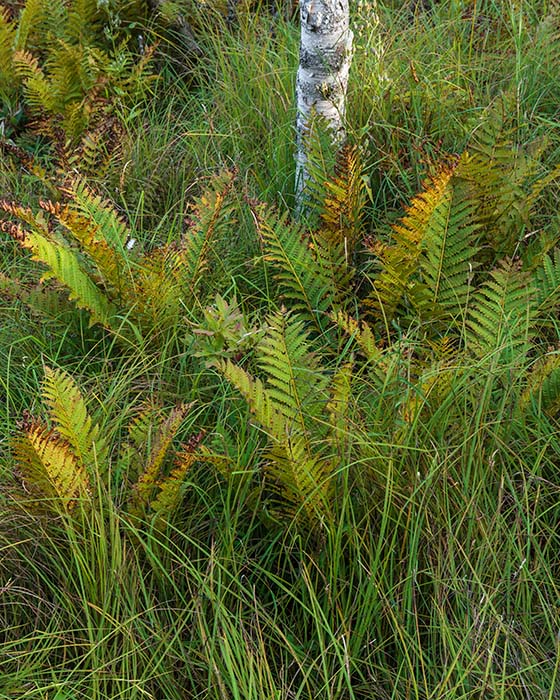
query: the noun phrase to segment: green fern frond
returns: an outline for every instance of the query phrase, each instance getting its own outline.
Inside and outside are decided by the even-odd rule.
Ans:
[[[342,307],[346,304],[355,270],[355,258],[356,248],[362,236],[362,219],[366,198],[366,190],[363,176],[360,150],[357,145],[344,145],[338,153],[333,175],[323,182],[323,202],[318,229],[314,232],[313,237],[317,257],[325,270],[331,270],[332,284],[333,288],[339,290],[335,303]]]
[[[18,436],[12,443],[12,451],[24,489],[37,499],[46,499],[46,505],[56,510],[61,509],[71,512],[75,507],[78,499],[89,499],[91,490],[90,481],[86,470],[74,453],[69,443],[55,432],[36,422],[26,429],[23,435]]]
[[[143,461],[146,450],[150,451],[154,437],[165,418],[163,407],[158,403],[150,402],[137,408],[136,414],[134,418],[128,425],[128,436],[131,442],[140,455],[141,452]]]
[[[89,414],[81,392],[71,376],[61,370],[55,370],[45,367],[45,379],[42,390],[43,397],[48,408],[51,421],[56,427],[58,433],[67,441],[78,461],[82,465],[91,473],[98,469],[102,471],[106,466],[107,447],[100,434],[99,426],[93,422]]]
[[[517,408],[521,415],[526,415],[530,407],[537,411],[542,411],[552,417],[556,417],[560,412],[560,355],[557,351],[547,355],[536,362],[534,367],[527,377],[527,385],[520,398]]]
[[[303,321],[283,312],[275,312],[268,317],[267,331],[257,348],[258,365],[267,375],[267,393],[274,400],[276,408],[287,420],[299,423],[299,430],[305,431],[304,415],[311,415],[320,404],[321,394],[325,387],[327,380],[320,372],[316,359],[310,352],[308,338]]]
[[[268,486],[285,500],[279,507],[278,513],[304,520],[313,527],[320,525],[324,519],[328,519],[332,511],[332,504],[334,483],[333,464],[330,460],[314,454],[310,451],[308,441],[302,436],[288,436],[281,445],[275,445],[266,455],[268,459],[266,469],[274,481]]]
[[[426,229],[419,262],[422,275],[422,281],[427,289],[430,305],[434,308],[438,308],[449,317],[454,318],[463,313],[470,293],[477,249],[472,243],[479,227],[475,222],[475,205],[469,198],[460,180],[452,178],[449,186],[439,205],[434,210],[429,225]]]
[[[482,356],[497,353],[496,360],[518,360],[525,355],[531,337],[534,332],[533,324],[535,315],[535,290],[530,275],[521,271],[518,263],[506,260],[491,272],[491,278],[476,291],[469,306],[466,331],[467,347],[478,356]]]
[[[326,289],[330,291],[332,297],[331,304],[338,308],[344,308],[349,304],[352,293],[351,285],[355,272],[357,245],[362,236],[362,220],[366,199],[366,188],[362,164],[362,150],[358,144],[345,143],[334,153],[327,123],[320,115],[314,115],[304,138],[307,159],[306,168],[308,174],[301,214],[312,215],[312,231],[308,234],[309,246],[318,267]]]
[[[537,315],[541,318],[550,317],[557,309],[560,304],[560,249],[556,248],[551,254],[545,255],[540,266],[536,270],[533,278],[536,290]]]
[[[230,223],[231,205],[229,197],[236,173],[228,171],[217,176],[208,190],[197,201],[193,208],[188,231],[184,236],[179,246],[170,244],[148,252],[136,261],[134,284],[125,285],[130,295],[125,301],[127,306],[133,305],[133,315],[148,332],[153,333],[176,325],[185,306],[195,300],[208,265],[214,239]]]
[[[43,4],[47,8],[46,15],[43,19],[41,24],[41,28],[43,35],[43,49],[48,51],[51,46],[56,45],[52,38],[60,39],[67,38],[65,30],[67,23],[69,6],[71,3],[66,0],[43,0]]]
[[[476,129],[474,138],[469,146],[469,159],[461,167],[461,176],[470,184],[472,201],[476,203],[477,219],[484,233],[485,247],[493,252],[494,260],[514,256],[535,209],[535,205],[543,189],[559,175],[553,173],[539,179],[538,174],[541,167],[539,150],[532,153],[527,149],[519,148],[515,143],[513,131],[510,127],[513,97],[507,95],[486,111]]]
[[[115,314],[115,308],[105,293],[97,287],[83,268],[77,253],[62,242],[55,241],[38,232],[30,232],[22,243],[23,247],[31,250],[33,259],[42,263],[49,269],[42,277],[42,281],[54,278],[68,289],[70,293],[70,299],[74,301],[77,307],[87,310],[90,315],[91,323],[98,323],[108,328],[112,325],[112,319]]]
[[[313,241],[300,224],[290,221],[287,214],[279,215],[261,205],[252,209],[259,235],[264,244],[265,260],[270,261],[276,270],[276,278],[283,298],[290,301],[290,307],[312,323],[318,332],[323,332],[327,312],[334,304],[337,294],[333,286],[332,269],[326,268],[313,252]]]
[[[56,50],[52,51],[48,60],[45,65],[57,105],[62,113],[65,107],[74,103],[79,104],[92,89],[103,69],[103,65],[107,60],[104,54],[100,50],[78,44],[73,44],[63,40],[58,40]]]
[[[270,446],[267,452],[265,470],[272,478],[271,488],[285,499],[284,513],[303,513],[310,522],[317,525],[323,517],[328,517],[332,503],[333,463],[321,454],[320,445],[311,445],[311,423],[316,429],[326,403],[328,378],[320,371],[316,358],[309,353],[308,341],[302,321],[281,312],[269,316],[267,333],[257,348],[258,365],[266,375],[266,381],[252,377],[242,368],[229,361],[218,361],[215,366],[243,395],[256,421],[268,437]],[[331,399],[343,393],[333,388]]]

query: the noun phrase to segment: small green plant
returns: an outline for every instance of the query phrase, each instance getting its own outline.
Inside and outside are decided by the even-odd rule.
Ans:
[[[239,307],[235,296],[229,302],[217,293],[214,305],[204,308],[203,313],[204,321],[193,329],[195,353],[198,357],[204,358],[210,366],[213,361],[228,359],[239,361],[254,348],[263,334],[263,330],[255,326],[251,326],[246,316]]]

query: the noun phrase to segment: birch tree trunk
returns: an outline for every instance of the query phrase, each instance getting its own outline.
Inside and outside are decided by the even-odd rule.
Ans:
[[[303,209],[305,187],[309,177],[307,170],[307,156],[305,146],[305,134],[313,113],[323,116],[329,125],[334,143],[341,142],[345,136],[343,121],[345,113],[345,104],[347,85],[352,52],[352,33],[349,27],[349,0],[300,0],[301,41],[300,46],[300,57],[296,84],[297,112],[296,199],[296,211],[299,215]]]

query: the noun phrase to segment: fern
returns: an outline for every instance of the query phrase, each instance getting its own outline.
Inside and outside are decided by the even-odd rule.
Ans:
[[[208,267],[213,243],[229,224],[232,207],[229,197],[233,186],[235,171],[226,171],[217,175],[209,187],[193,205],[187,231],[182,238],[179,246],[171,244],[152,251],[143,256],[138,262],[135,279],[137,285],[135,290],[136,300],[135,316],[137,313],[141,325],[147,325],[148,330],[160,330],[166,327],[173,327],[179,320],[183,309],[194,304],[201,289],[205,271]]]
[[[77,44],[81,44],[87,36],[99,31],[102,17],[100,10],[100,4],[95,0],[74,0],[68,9],[67,22],[65,28],[65,33],[67,37]]]
[[[271,488],[283,500],[275,508],[278,517],[287,516],[306,521],[315,529],[332,517],[334,465],[331,461],[310,451],[308,440],[302,436],[287,436],[281,445],[273,445],[268,455],[267,473],[272,477]]]
[[[31,250],[33,259],[46,265],[47,271],[42,278],[42,282],[54,278],[63,284],[70,291],[70,299],[74,301],[77,307],[88,311],[91,318],[91,323],[98,323],[106,327],[111,327],[113,318],[116,312],[115,308],[106,295],[94,284],[89,276],[84,270],[75,251],[61,243],[56,242],[37,232],[30,232],[23,242],[23,246]]]
[[[324,260],[316,256],[313,250],[313,239],[308,235],[300,224],[290,221],[287,214],[279,215],[261,206],[252,208],[257,227],[257,231],[264,245],[265,260],[271,262],[276,271],[276,277],[283,298],[290,301],[291,309],[313,324],[317,332],[323,332],[325,325],[326,315],[333,305],[337,295],[333,282],[332,269],[325,269]]]
[[[48,4],[43,0],[26,0],[25,4],[20,13],[14,45],[16,50],[43,48],[45,37],[41,34],[45,24],[48,20]]]
[[[110,292],[111,297],[122,302],[135,296],[134,286],[131,282],[131,275],[126,276],[130,266],[125,247],[129,232],[125,224],[118,218],[113,207],[91,191],[83,182],[78,180],[65,190],[71,197],[70,206],[54,211],[55,217],[71,236],[97,269],[97,282]]]
[[[535,315],[535,291],[530,275],[521,271],[518,263],[511,261],[505,261],[492,271],[489,279],[476,292],[469,307],[466,331],[466,338],[469,349],[479,357],[494,354],[496,361],[518,360],[526,354],[531,336],[534,332],[533,322]]]
[[[319,371],[315,357],[310,352],[307,337],[302,320],[295,320],[288,315],[281,312],[270,315],[267,332],[258,346],[258,364],[265,373],[268,380],[267,392],[280,412],[288,422],[295,421],[300,424],[298,429],[305,430],[304,415],[313,413],[317,404],[313,405],[324,388],[326,381]]]
[[[536,269],[533,277],[536,290],[537,313],[540,318],[550,318],[557,308],[560,303],[560,249],[556,248],[551,255],[545,255],[540,266]]]
[[[37,420],[22,426],[22,433],[12,441],[12,451],[25,488],[37,499],[52,499],[51,506],[56,509],[61,506],[72,512],[78,499],[87,501],[91,500],[91,484],[106,471],[108,451],[97,424],[93,422],[80,391],[72,378],[61,370],[53,370],[46,367],[42,390],[42,395],[48,411],[48,424]]]
[[[379,243],[374,245],[373,250],[379,257],[381,271],[374,281],[374,290],[367,300],[376,317],[388,321],[395,317],[398,309],[403,303],[408,302],[418,309],[427,308],[433,298],[427,286],[415,278],[420,268],[420,257],[431,227],[435,228],[431,242],[434,246],[439,243],[440,249],[430,252],[430,256],[426,260],[426,270],[435,282],[441,281],[441,276],[438,272],[441,268],[442,253],[445,249],[447,226],[449,208],[452,197],[450,182],[453,174],[453,169],[445,166],[431,181],[424,191],[413,199],[411,204],[407,209],[407,213],[400,223],[393,226],[394,245],[390,246]]]
[[[348,418],[352,395],[353,362],[347,362],[340,367],[333,376],[330,387],[330,396],[326,408],[328,414],[329,426],[329,440],[335,452],[341,460],[348,457],[347,453],[349,430],[349,420]]]
[[[320,210],[320,224],[312,231],[306,230],[303,225],[291,222],[287,215],[280,216],[263,206],[253,205],[253,215],[257,224],[257,230],[264,244],[265,259],[273,264],[283,297],[290,302],[290,307],[312,321],[319,333],[325,329],[325,314],[332,308],[343,309],[349,302],[355,267],[355,250],[361,235],[361,218],[365,201],[365,192],[358,147],[345,147],[340,151],[333,175],[329,178],[317,164],[318,154],[314,152],[310,153],[311,194],[312,198],[309,204]]]
[[[313,155],[310,162],[310,173],[315,184],[313,193],[320,216],[319,225],[311,236],[313,249],[323,269],[330,275],[332,288],[335,292],[335,304],[341,308],[347,304],[355,271],[357,247],[362,237],[362,221],[366,191],[362,171],[361,154],[358,146],[347,144],[338,151],[333,175],[320,178],[320,173],[314,173],[312,165]]]
[[[366,200],[366,191],[362,168],[360,148],[356,145],[345,144],[340,150],[337,156],[333,176],[324,178],[322,200],[322,208],[320,213],[321,223],[321,229],[328,240],[334,245],[342,245],[345,249],[347,260],[352,260],[362,232],[362,218]]]
[[[43,70],[40,66],[37,58],[27,51],[16,51],[13,58],[15,68],[16,76],[21,79],[24,85],[24,92],[30,107],[33,112],[37,114],[46,109],[48,112],[55,113],[56,109],[56,103],[52,91],[52,86],[47,79]]]
[[[494,257],[492,261],[515,256],[522,241],[524,232],[531,224],[531,218],[537,210],[536,205],[543,191],[558,178],[558,167],[547,175],[539,177],[540,161],[544,145],[523,150],[515,144],[513,131],[509,126],[513,97],[506,95],[487,110],[475,131],[475,137],[469,148],[469,158],[461,170],[461,175],[470,187],[472,200],[476,205],[476,216],[484,234],[484,242],[488,251],[492,251]]]
[[[13,48],[15,41],[16,31],[14,23],[12,22],[7,8],[0,8],[0,94],[4,97],[15,93],[14,77]]]
[[[81,393],[74,381],[69,375],[60,370],[53,370],[45,367],[45,380],[43,384],[43,398],[48,408],[51,421],[56,425],[57,431],[69,444],[78,462],[82,465],[91,473],[106,466],[107,450],[106,444],[100,435],[99,426],[92,421]]]
[[[202,437],[202,432],[188,443],[175,457],[175,466],[168,476],[157,482],[158,493],[150,503],[150,509],[156,518],[156,526],[161,528],[177,510],[182,498],[182,491],[187,475],[195,463],[201,456],[196,448]]]
[[[135,23],[146,19],[146,7],[142,0],[111,3],[105,6],[95,0],[24,0],[18,19],[10,23],[6,12],[0,20],[1,49],[0,54],[0,94],[8,95],[12,102],[20,96],[27,107],[26,114],[34,118],[28,126],[55,142],[57,152],[64,154],[58,164],[61,171],[67,174],[65,159],[74,161],[80,172],[100,173],[94,169],[108,150],[118,153],[116,141],[99,139],[105,123],[115,124],[118,119],[114,104],[138,103],[145,95],[154,77],[149,64],[153,53],[150,46],[139,59],[130,47],[130,32]],[[70,156],[76,149],[89,157],[78,160]],[[97,144],[100,153],[93,155],[93,144]]]
[[[163,475],[162,469],[174,439],[191,405],[187,404],[182,404],[173,409],[168,416],[158,427],[153,436],[152,441],[143,457],[144,467],[132,491],[129,501],[129,510],[132,514],[139,515],[146,513],[161,487]]]
[[[423,251],[420,257],[420,267],[422,274],[422,281],[427,289],[427,297],[431,306],[441,309],[448,317],[455,318],[464,312],[470,292],[477,248],[472,243],[479,226],[474,221],[475,206],[466,194],[460,180],[452,178],[448,192],[434,212],[424,237]]]
[[[12,442],[12,452],[23,487],[35,500],[44,501],[46,506],[56,510],[63,509],[71,512],[75,507],[78,499],[89,499],[91,487],[87,472],[72,450],[68,442],[40,423],[33,423],[26,431]]]
[[[547,355],[537,361],[527,377],[527,385],[520,398],[517,408],[520,415],[527,415],[530,408],[536,411],[542,411],[549,416],[556,417],[560,412],[560,355],[556,352]]]
[[[181,249],[176,259],[183,276],[183,288],[185,293],[193,296],[198,289],[208,264],[208,258],[212,243],[230,220],[232,209],[229,198],[236,174],[234,170],[219,173],[213,180],[210,187],[203,193],[193,206],[188,229],[181,242]]]
[[[294,319],[288,313],[276,313],[269,318],[267,334],[260,343],[257,354],[259,365],[266,374],[266,383],[260,379],[251,377],[245,370],[229,361],[218,361],[216,367],[242,394],[257,422],[268,436],[270,446],[267,452],[265,470],[272,478],[271,489],[284,498],[284,505],[279,508],[289,515],[304,514],[307,521],[315,526],[331,514],[334,464],[311,443],[312,426],[317,429],[317,418],[322,408],[321,399],[329,380],[318,368],[316,359],[309,353],[308,341],[301,320]]]
[[[191,404],[179,405],[167,414],[159,405],[144,407],[129,427],[129,440],[123,442],[117,458],[112,462],[109,448],[99,425],[92,420],[81,392],[72,378],[63,371],[46,368],[42,394],[47,411],[47,420],[23,420],[19,425],[20,432],[11,442],[15,465],[23,489],[30,497],[31,502],[23,505],[31,510],[44,501],[51,509],[73,513],[78,501],[87,507],[93,503],[92,486],[97,496],[122,499],[124,491],[130,514],[140,517],[155,516],[157,526],[165,524],[175,511],[181,498],[185,477],[196,460],[205,458],[198,446],[204,433],[193,436],[178,452],[172,446]],[[175,462],[172,470],[167,469],[169,462]]]
[[[3,210],[26,224],[32,231],[27,231],[18,224],[7,221],[2,222],[2,227],[25,248],[32,250],[34,259],[45,264],[48,269],[42,280],[55,279],[70,291],[70,297],[77,305],[90,313],[91,323],[98,323],[126,338],[131,336],[127,328],[116,321],[120,310],[134,330],[134,337],[142,336],[149,339],[176,327],[186,307],[194,303],[201,288],[214,240],[230,222],[231,203],[228,198],[233,184],[234,172],[217,176],[209,190],[200,197],[194,208],[189,231],[180,244],[169,244],[143,254],[130,253],[126,244],[131,232],[116,213],[114,207],[93,192],[79,179],[69,183],[62,193],[71,199],[67,205],[45,201],[39,202],[44,212],[36,214],[20,206],[4,202],[0,204]],[[58,232],[63,229],[64,237]]]
[[[354,340],[360,351],[367,361],[376,364],[382,364],[383,352],[376,342],[374,333],[369,325],[363,321],[360,323],[348,315],[340,312],[333,315],[333,319],[337,324],[341,328]]]

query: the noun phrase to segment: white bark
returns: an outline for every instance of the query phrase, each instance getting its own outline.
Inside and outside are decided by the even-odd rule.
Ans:
[[[353,35],[349,27],[349,0],[300,0],[301,41],[300,46],[300,58],[296,86],[297,106],[296,209],[300,214],[303,207],[304,189],[309,176],[306,167],[307,161],[305,145],[305,133],[313,113],[325,118],[332,133],[333,142],[340,142],[345,138],[344,123],[346,91],[351,60]]]

